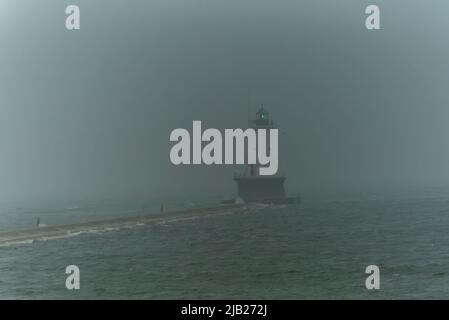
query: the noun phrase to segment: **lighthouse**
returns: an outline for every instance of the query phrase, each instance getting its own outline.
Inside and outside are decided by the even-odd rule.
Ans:
[[[279,171],[274,175],[268,176],[259,174],[259,167],[262,166],[259,163],[255,164],[249,164],[243,173],[234,173],[234,180],[237,184],[237,193],[239,198],[246,202],[267,203],[291,203],[299,201],[298,197],[287,197],[284,187],[284,183],[287,178]],[[249,126],[255,130],[266,129],[277,129],[276,123],[272,120],[270,118],[269,112],[266,111],[262,105],[256,113],[256,118],[252,120],[249,120]],[[267,139],[267,150],[270,150],[269,139]]]

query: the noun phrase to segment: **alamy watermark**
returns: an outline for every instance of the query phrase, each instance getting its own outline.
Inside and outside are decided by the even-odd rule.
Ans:
[[[376,265],[370,265],[366,267],[365,272],[365,273],[370,275],[366,278],[365,285],[366,289],[371,290],[376,289],[374,290],[379,290],[380,288],[380,270],[378,266]]]
[[[79,290],[80,288],[80,270],[78,266],[74,265],[70,265],[66,267],[65,273],[69,275],[66,279],[65,284],[66,288],[69,290]]]
[[[173,130],[170,135],[170,141],[177,142],[171,149],[170,154],[170,159],[172,163],[176,165],[185,164],[204,164],[208,165],[215,164],[245,164],[245,154],[247,159],[246,164],[259,164],[259,175],[273,175],[277,173],[278,169],[278,129],[257,129],[249,128],[245,130],[239,129],[224,129],[224,142],[221,132],[216,129],[210,128],[201,133],[201,121],[193,121],[192,138],[186,129],[180,128]],[[245,140],[247,143],[247,151],[245,152]],[[203,148],[202,146],[203,142],[208,142]],[[235,150],[235,163],[234,160],[234,148]]]
[[[80,30],[81,26],[80,19],[80,15],[81,15],[79,6],[75,5],[70,5],[66,7],[65,12],[67,16],[65,22],[65,26],[67,30]],[[380,30],[380,9],[378,5],[370,4],[365,9],[365,13],[367,16],[365,21],[365,25],[368,30]]]
[[[80,8],[76,5],[69,5],[71,6],[67,6],[65,12],[68,16],[66,17],[65,26],[67,30],[80,30],[81,25],[80,20]]]

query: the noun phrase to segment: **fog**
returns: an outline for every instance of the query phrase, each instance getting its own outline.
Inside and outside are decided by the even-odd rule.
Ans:
[[[249,108],[253,114],[262,102],[281,127],[279,162],[287,175],[286,190],[293,195],[309,189],[330,190],[449,185],[449,43],[447,39],[449,2],[445,1],[374,1],[381,8],[381,30],[369,31],[365,28],[365,7],[373,1],[227,0],[144,0],[122,1],[0,0],[0,201],[30,198],[120,196],[150,197],[169,195],[233,194],[235,190],[232,173],[240,168],[225,166],[174,166],[169,160],[170,132],[177,127],[191,129],[193,120],[201,120],[204,126],[220,129],[246,127]],[[78,4],[81,11],[81,31],[65,30],[65,6]]]

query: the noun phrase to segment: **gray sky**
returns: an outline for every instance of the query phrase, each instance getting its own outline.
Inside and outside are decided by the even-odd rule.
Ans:
[[[253,111],[263,102],[282,127],[280,163],[288,175],[287,188],[293,194],[312,188],[331,190],[395,186],[425,186],[449,184],[449,55],[447,1],[375,1],[381,8],[381,31],[366,31],[364,8],[373,1],[325,0],[145,0],[122,1],[0,0],[0,201],[30,197],[97,196],[105,195],[142,196],[213,193],[230,195],[235,191],[231,167],[174,167],[169,160],[169,133],[177,127],[191,128],[192,120],[202,120],[205,127],[232,128],[245,126],[249,99]],[[65,31],[65,6],[78,3],[81,10],[81,31]]]

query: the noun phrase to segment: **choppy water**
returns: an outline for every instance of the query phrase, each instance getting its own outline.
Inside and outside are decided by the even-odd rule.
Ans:
[[[381,195],[371,194],[354,197],[324,197],[306,198],[300,206],[261,206],[254,210],[207,216],[193,219],[154,224],[128,229],[97,234],[82,234],[76,237],[38,242],[32,244],[0,248],[0,298],[34,299],[39,298],[73,299],[90,298],[185,299],[218,298],[245,299],[382,298],[449,298],[449,191],[432,191]],[[81,291],[68,291],[65,287],[65,267],[73,263],[81,268]],[[365,287],[365,267],[372,264],[379,265],[381,272],[381,290],[369,292]]]

